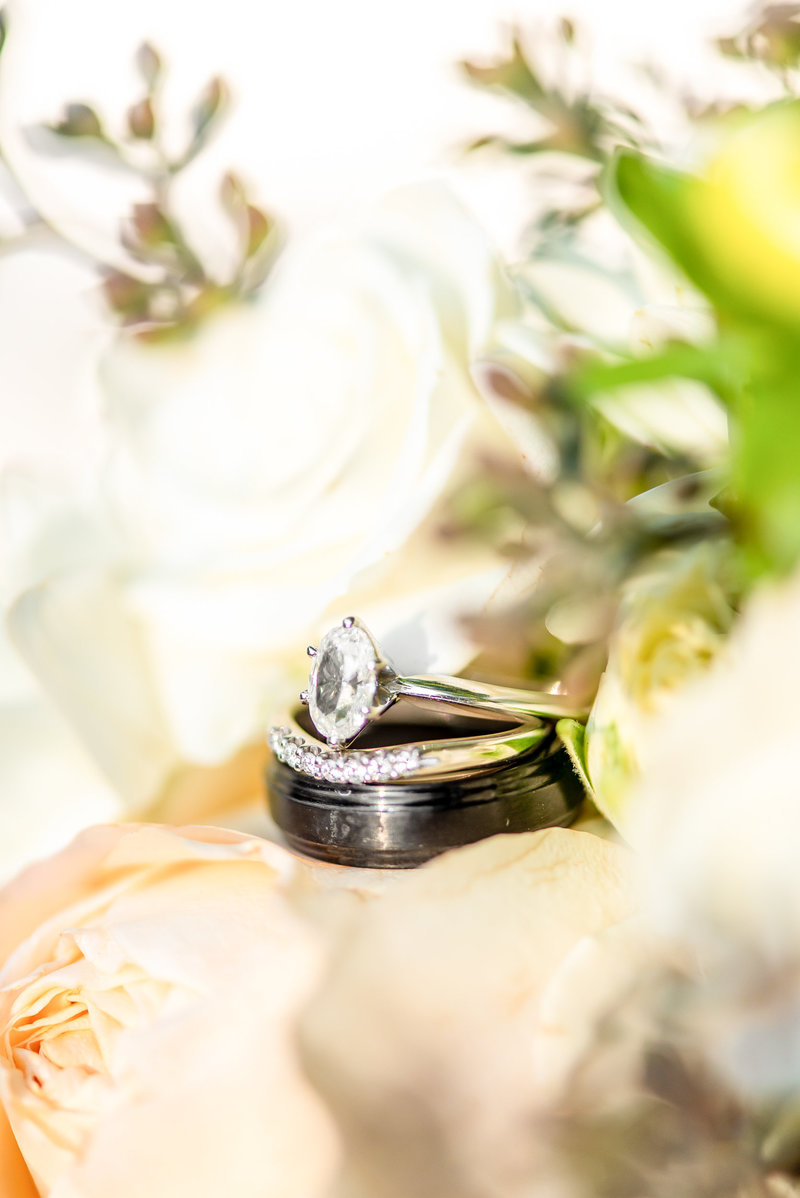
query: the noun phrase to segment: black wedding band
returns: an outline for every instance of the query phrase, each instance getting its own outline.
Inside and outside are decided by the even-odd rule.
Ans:
[[[371,868],[406,868],[416,866],[443,852],[500,833],[522,832],[572,823],[584,796],[583,788],[553,731],[528,750],[472,773],[462,773],[449,778],[406,778],[402,785],[332,781],[307,775],[273,756],[267,771],[267,789],[272,816],[292,849],[328,863]],[[429,722],[396,724],[382,732],[381,744],[399,746],[420,741],[432,731]],[[480,731],[474,718],[457,724],[449,723],[445,733],[456,742],[460,734],[472,737]],[[485,730],[497,731],[497,722],[487,722]]]

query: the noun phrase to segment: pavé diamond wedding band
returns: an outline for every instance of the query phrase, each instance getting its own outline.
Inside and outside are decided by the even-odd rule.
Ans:
[[[474,733],[470,726],[474,721],[465,721],[457,727],[461,735],[442,736],[448,729],[418,722],[414,730],[415,741],[347,751],[326,749],[320,742],[308,735],[292,715],[285,715],[281,723],[270,728],[269,744],[277,759],[299,773],[336,785],[358,785],[402,783],[412,778],[416,781],[457,776],[497,767],[534,749],[551,734],[551,729],[540,721],[528,721],[510,728],[505,724],[498,727],[496,721],[480,721]]]

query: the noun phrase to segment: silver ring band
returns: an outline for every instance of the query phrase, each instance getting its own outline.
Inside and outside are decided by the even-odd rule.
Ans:
[[[576,718],[585,714],[585,709],[568,696],[547,692],[523,690],[456,677],[424,675],[415,677],[395,676],[394,687],[396,695],[428,708],[460,714],[473,714],[506,720],[557,719],[564,717]]]

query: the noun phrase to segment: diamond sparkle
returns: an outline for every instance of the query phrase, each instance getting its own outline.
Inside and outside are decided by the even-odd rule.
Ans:
[[[276,757],[296,771],[318,779],[336,783],[371,784],[393,781],[414,772],[422,765],[422,753],[418,746],[344,753],[327,750],[302,737],[293,734],[287,726],[273,726],[269,733],[269,744]]]
[[[343,744],[352,740],[366,724],[369,713],[375,702],[378,688],[378,668],[376,648],[370,636],[362,627],[354,623],[335,627],[324,635],[316,652],[309,679],[308,696],[309,713],[317,731],[332,744]]]

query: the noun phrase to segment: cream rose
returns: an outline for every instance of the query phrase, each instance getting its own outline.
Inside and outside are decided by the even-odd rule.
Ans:
[[[560,1168],[550,1149],[547,1121],[569,1084],[570,1070],[588,1035],[586,1025],[597,1012],[595,989],[603,984],[603,973],[585,969],[566,1018],[557,998],[560,975],[595,936],[626,919],[637,905],[627,849],[577,830],[553,829],[524,835],[502,836],[450,853],[419,870],[366,909],[332,954],[330,970],[302,1021],[302,1039],[308,1070],[338,1118],[346,1150],[340,1193],[385,1198],[406,1198],[409,1194],[530,1196],[535,1178],[549,1194],[572,1192],[543,1181]]]
[[[621,606],[619,620],[610,642],[608,664],[600,683],[586,730],[586,762],[596,800],[603,813],[624,831],[630,824],[628,803],[634,782],[647,765],[648,745],[666,711],[681,699],[684,688],[710,665],[722,647],[735,617],[732,602],[734,583],[728,544],[706,543],[692,550],[665,553],[644,575],[634,578],[628,585]]]
[[[457,1193],[456,1175],[492,1178],[492,1193],[517,1194],[541,1142],[530,1127],[563,1091],[595,1010],[575,995],[566,1023],[559,1010],[559,977],[594,936],[626,919],[637,905],[628,850],[586,833],[563,829],[495,838],[448,854],[416,871],[356,871],[309,865],[274,844],[216,829],[131,825],[91,828],[54,858],[30,868],[0,893],[0,1153],[6,1156],[7,1198],[71,1198],[211,1197],[224,1193],[324,1198],[341,1163],[340,1186],[367,1177],[369,1194],[408,1194],[412,1171],[427,1193]]]
[[[317,938],[293,911],[287,896],[302,867],[276,845],[214,829],[175,829],[128,825],[91,828],[53,859],[30,868],[0,893],[0,1144],[4,1198],[101,1198],[259,1196],[309,1198],[324,1193],[336,1161],[336,1141],[328,1115],[302,1074],[293,1044],[293,1022],[319,975],[322,954]]]
[[[470,377],[470,363],[484,352],[496,323],[516,310],[513,294],[482,232],[445,189],[430,185],[398,191],[353,229],[289,247],[257,301],[216,314],[195,337],[156,345],[121,339],[103,364],[108,420],[108,459],[83,518],[103,528],[103,537],[85,538],[65,562],[59,533],[70,517],[63,507],[44,518],[32,558],[37,566],[10,616],[15,642],[121,791],[133,802],[151,798],[180,762],[216,763],[264,732],[265,723],[300,684],[305,643],[350,610],[373,622],[388,652],[401,656],[405,668],[456,668],[465,661],[466,647],[453,616],[482,604],[503,574],[499,561],[484,551],[442,552],[424,523],[476,445],[510,444]]]

